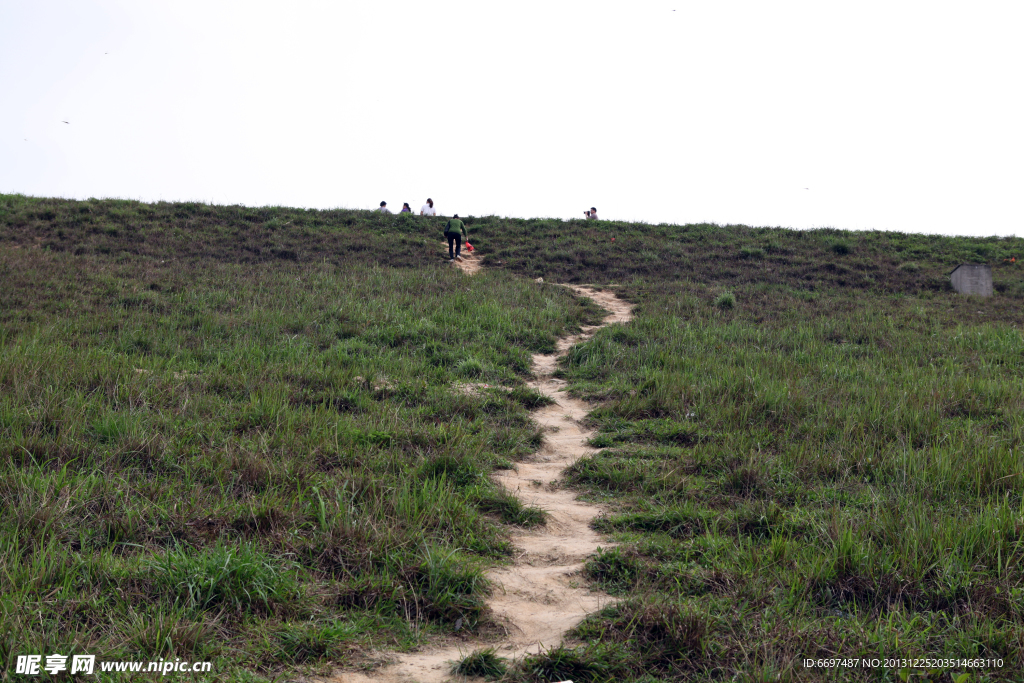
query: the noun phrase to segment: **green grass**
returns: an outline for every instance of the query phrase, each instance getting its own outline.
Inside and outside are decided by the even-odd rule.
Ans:
[[[252,261],[249,237],[232,241],[201,221],[221,208],[107,202],[103,222],[120,215],[120,230],[92,232],[77,204],[1,197],[0,266],[6,284],[0,295],[0,615],[0,661],[28,652],[90,652],[107,659],[212,658],[219,678],[300,667],[364,663],[359,647],[406,647],[433,633],[477,627],[488,591],[482,568],[510,557],[507,526],[543,524],[543,512],[527,508],[487,476],[537,448],[541,435],[526,413],[545,399],[526,387],[531,353],[553,349],[554,339],[598,318],[596,307],[557,287],[542,287],[500,271],[469,279],[387,235],[347,230],[344,222],[313,240],[327,249],[315,258],[283,237],[280,248],[301,256]],[[96,248],[11,247],[27,234],[18,210]],[[458,386],[467,376],[500,388],[469,396]],[[154,233],[130,239],[135,221]],[[384,263],[368,263],[365,255],[378,249]],[[426,233],[408,240],[434,245]],[[109,239],[126,249],[105,249]]]
[[[622,544],[590,558],[585,573],[622,600],[576,629],[586,646],[565,646],[488,676],[524,681],[897,680],[896,670],[804,670],[803,657],[1002,657],[1005,666],[974,671],[977,680],[1017,680],[1024,649],[1024,460],[1024,279],[1019,266],[1024,240],[695,225],[682,226],[469,217],[465,222],[488,268],[472,279],[441,266],[440,220],[363,212],[38,199],[0,195],[0,556],[0,661],[25,652],[95,653],[107,659],[212,658],[219,676],[239,680],[337,666],[372,666],[364,652],[408,648],[434,635],[486,622],[484,568],[509,558],[508,525],[542,525],[545,516],[494,485],[487,476],[535,449],[543,439],[526,412],[548,401],[525,386],[532,352],[553,352],[556,338],[598,318],[595,308],[533,278],[610,286],[637,305],[633,323],[608,327],[569,351],[560,371],[575,393],[601,404],[590,416],[598,452],[571,467],[568,482],[611,508],[595,526]],[[952,294],[947,275],[961,261],[992,265],[996,295],[986,300]]]
[[[727,292],[718,296],[715,301],[715,306],[721,309],[726,310],[734,308],[736,304],[736,298],[731,292]]]
[[[506,660],[497,655],[494,648],[488,648],[471,653],[463,658],[451,667],[452,674],[463,676],[481,677],[487,680],[496,680],[505,674],[507,669]]]
[[[983,680],[1016,680],[1020,669],[1024,600],[1024,341],[1019,330],[1020,301],[922,294],[897,297],[832,289],[807,302],[785,291],[760,292],[757,284],[737,289],[735,308],[723,309],[702,284],[635,283],[639,307],[629,333],[609,327],[568,353],[562,372],[577,393],[603,403],[589,418],[599,431],[591,442],[603,450],[574,464],[568,480],[616,509],[595,524],[623,544],[588,561],[586,575],[626,601],[606,614],[593,615],[577,632],[589,645],[576,654],[587,667],[580,680],[620,680],[649,675],[665,680],[707,680],[735,671],[748,680],[826,679],[799,664],[803,657],[880,657],[897,651],[913,657],[1002,658],[1005,666],[983,670]],[[665,648],[636,633],[637,619],[653,604],[679,610],[706,625],[699,649]],[[840,680],[884,680],[882,671],[846,670]]]

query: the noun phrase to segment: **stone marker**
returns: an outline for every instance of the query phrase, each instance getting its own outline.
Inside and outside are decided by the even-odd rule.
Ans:
[[[991,268],[987,265],[981,264],[962,264],[950,273],[951,284],[958,293],[983,296],[988,297],[993,295]]]

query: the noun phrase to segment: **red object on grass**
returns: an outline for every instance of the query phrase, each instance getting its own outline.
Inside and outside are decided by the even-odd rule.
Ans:
[[[611,237],[611,241],[614,242],[615,240],[614,236],[612,239]]]

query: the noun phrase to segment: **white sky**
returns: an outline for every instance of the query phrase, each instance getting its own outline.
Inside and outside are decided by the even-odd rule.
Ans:
[[[1024,234],[1024,2],[876,2],[687,0],[460,2],[388,1],[0,0],[0,192],[83,198],[92,196],[317,207],[373,208],[383,199],[395,211],[407,200],[416,211],[429,195],[443,214],[578,217],[593,204],[603,218],[681,223],[700,221],[795,227],[871,228],[946,234]]]

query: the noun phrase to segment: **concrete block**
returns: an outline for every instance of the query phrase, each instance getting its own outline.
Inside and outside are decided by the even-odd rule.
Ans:
[[[962,264],[955,269],[950,274],[951,283],[956,291],[962,294],[975,295],[989,297],[993,295],[992,276],[991,269],[988,265],[980,264]]]

